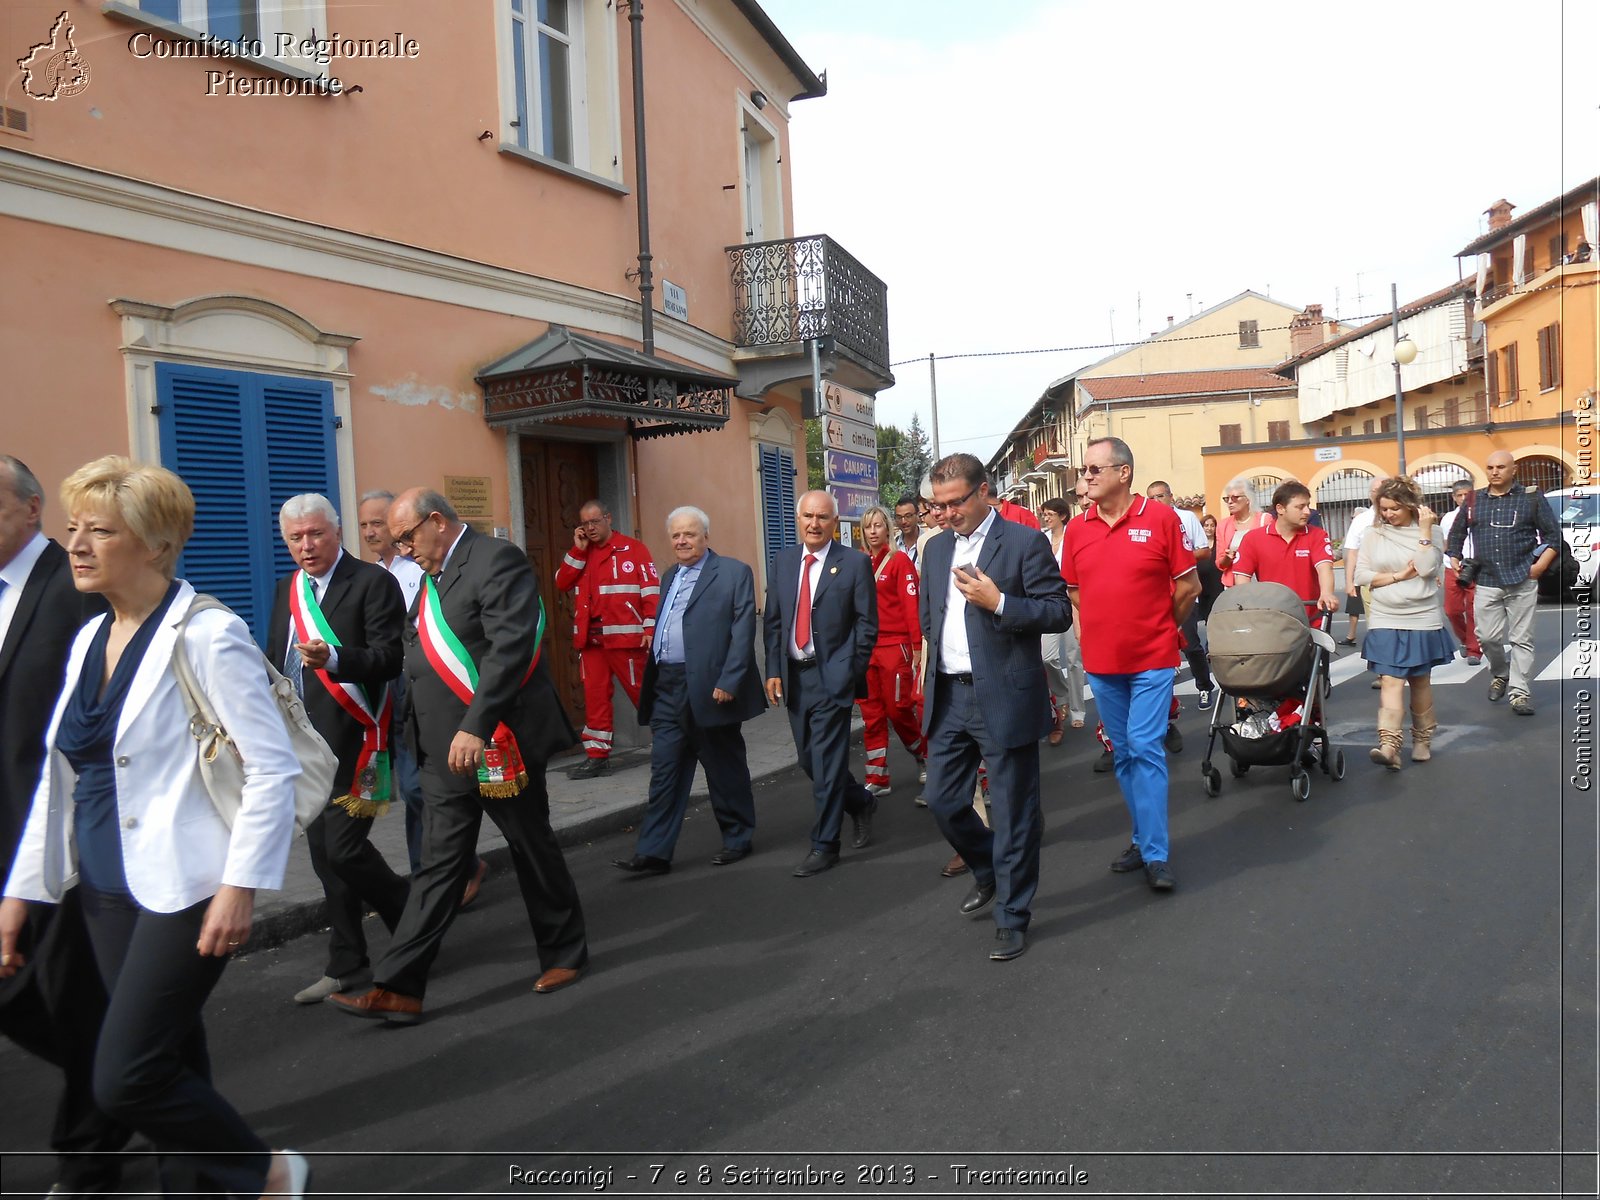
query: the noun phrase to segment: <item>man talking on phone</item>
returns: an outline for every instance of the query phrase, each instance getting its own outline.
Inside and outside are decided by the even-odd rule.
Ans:
[[[947,528],[927,543],[919,608],[928,665],[923,731],[928,739],[926,798],[946,839],[972,870],[974,885],[960,906],[961,915],[974,916],[992,906],[996,932],[989,959],[1003,963],[1023,954],[1038,880],[1041,839],[1039,741],[1051,731],[1052,713],[1040,649],[1040,635],[1067,630],[1072,616],[1062,576],[1044,534],[1007,520],[987,502],[991,490],[980,459],[965,453],[940,459],[931,472],[934,510],[945,515]],[[990,825],[986,827],[971,805],[980,759],[988,765]]]

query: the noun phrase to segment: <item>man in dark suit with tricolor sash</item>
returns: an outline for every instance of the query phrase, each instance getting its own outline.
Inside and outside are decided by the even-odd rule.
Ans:
[[[306,494],[291,497],[279,511],[280,530],[298,569],[278,582],[269,628],[267,654],[296,685],[312,723],[339,760],[329,805],[306,831],[312,865],[324,888],[330,932],[328,957],[322,977],[293,996],[306,1005],[371,982],[371,971],[362,923],[369,906],[392,932],[404,908],[408,887],[369,840],[372,821],[387,809],[391,792],[391,683],[400,673],[405,612],[402,589],[390,572],[341,551],[339,514],[324,495]]]
[[[353,1015],[405,1024],[419,1020],[429,969],[453,918],[468,872],[472,869],[482,816],[487,814],[507,839],[538,950],[541,971],[534,990],[549,993],[576,981],[589,956],[578,894],[550,824],[544,774],[547,758],[577,742],[541,656],[546,620],[535,578],[522,549],[467,528],[442,494],[415,487],[395,499],[387,515],[393,540],[428,573],[404,634],[406,681],[411,700],[410,736],[416,744],[425,804],[423,860],[390,947],[374,971],[374,988],[361,995],[332,994],[327,1000]]]

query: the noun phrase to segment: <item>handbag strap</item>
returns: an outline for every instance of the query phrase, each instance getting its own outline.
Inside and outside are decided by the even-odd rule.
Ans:
[[[197,722],[211,730],[222,728],[217,716],[195,674],[186,649],[186,629],[195,613],[208,610],[233,611],[216,598],[205,594],[196,594],[188,610],[179,621],[172,659],[175,678],[191,719],[191,727]]]

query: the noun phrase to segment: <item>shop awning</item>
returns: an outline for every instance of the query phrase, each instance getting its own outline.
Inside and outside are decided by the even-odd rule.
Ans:
[[[662,436],[720,428],[729,418],[731,393],[738,380],[642,353],[553,324],[545,335],[483,369],[475,378],[484,391],[484,416],[490,427],[504,427],[525,421],[556,422],[589,417],[625,420],[630,436],[639,438]]]

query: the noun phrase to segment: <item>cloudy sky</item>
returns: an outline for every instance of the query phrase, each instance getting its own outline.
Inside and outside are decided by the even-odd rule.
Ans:
[[[1600,173],[1600,5],[1590,0],[1353,0],[1316,4],[1142,0],[761,0],[811,67],[828,72],[829,95],[791,108],[796,234],[829,233],[889,284],[891,357],[898,383],[879,397],[879,422],[904,425],[915,411],[929,424],[928,356],[1072,347],[1057,353],[957,359],[937,363],[942,449],[989,455],[1049,382],[1108,353],[1101,344],[1134,341],[1248,288],[1350,320],[1387,311],[1391,280],[1405,301],[1457,280],[1456,252],[1486,227],[1483,211],[1502,195],[1525,211]]]

